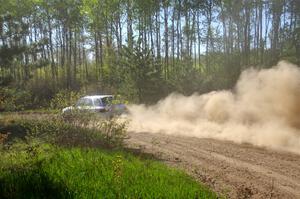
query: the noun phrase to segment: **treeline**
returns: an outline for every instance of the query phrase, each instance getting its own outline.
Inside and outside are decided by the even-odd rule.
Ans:
[[[36,101],[49,100],[60,90],[64,89],[75,90],[80,90],[86,93],[119,93],[132,100],[143,102],[153,102],[171,92],[175,91],[188,94],[232,87],[243,69],[250,66],[262,67],[274,64],[281,59],[285,59],[300,65],[300,3],[296,0],[111,0],[0,0],[0,70],[0,83],[3,88],[8,86],[28,90]]]

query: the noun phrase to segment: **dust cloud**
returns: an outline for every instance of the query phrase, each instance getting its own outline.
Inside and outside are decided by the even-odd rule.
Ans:
[[[234,89],[232,90],[216,91],[201,95],[196,93],[190,96],[184,96],[180,94],[172,94],[152,106],[138,105],[129,105],[130,117],[129,115],[130,123],[129,130],[135,132],[143,132],[160,133],[181,135],[204,138],[212,138],[233,141],[239,143],[250,143],[258,146],[262,146],[292,151],[300,154],[300,68],[285,61],[281,61],[275,66],[269,69],[264,69],[260,70],[252,69],[245,70],[241,75]]]

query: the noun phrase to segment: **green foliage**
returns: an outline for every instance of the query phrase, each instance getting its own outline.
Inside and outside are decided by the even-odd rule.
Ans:
[[[57,138],[57,137],[63,133],[67,133],[73,130],[72,127],[64,123],[57,119],[48,117],[43,119],[25,119],[21,117],[15,116],[6,116],[0,120],[0,133],[9,133],[8,137],[7,142],[13,142],[17,138],[24,140],[29,140],[33,138],[42,140],[50,142],[54,142]]]
[[[43,78],[30,79],[24,87],[24,89],[32,93],[32,102],[33,108],[49,107],[49,100],[51,100],[55,94],[56,92],[55,85],[54,87],[55,82],[48,76],[44,76]]]
[[[48,142],[70,147],[73,146],[100,146],[110,148],[118,148],[122,147],[127,136],[127,121],[124,121],[117,118],[106,119],[96,114],[84,113],[73,113],[64,117],[56,116],[52,116],[36,119],[25,119],[15,115],[11,117],[7,116],[0,120],[0,133],[5,134],[9,133],[6,142],[12,142],[16,137],[24,140],[38,139],[44,142]]]
[[[182,172],[177,170],[168,168],[161,163],[150,159],[144,159],[119,150],[114,150],[100,149],[102,143],[119,144],[121,137],[116,138],[118,131],[121,135],[126,125],[113,120],[109,120],[102,124],[102,133],[92,128],[82,128],[64,122],[59,118],[44,118],[44,120],[23,120],[22,116],[12,115],[8,115],[0,119],[0,155],[1,159],[0,164],[0,198],[122,198],[217,198],[217,196],[206,187],[196,182]],[[24,134],[23,141],[11,138],[17,134]],[[10,132],[7,138],[7,132]]]
[[[64,108],[68,106],[74,105],[75,103],[82,95],[80,92],[66,90],[62,90],[55,94],[55,95],[50,101],[50,107],[53,109],[60,109]]]
[[[114,100],[113,98],[112,104],[129,104],[129,101],[125,99],[122,95],[114,95]]]
[[[102,145],[111,148],[118,148],[123,147],[124,141],[127,137],[127,131],[128,121],[121,119],[117,117],[113,117],[110,115],[100,115],[96,113],[84,112],[77,111],[73,111],[70,113],[63,115],[63,119],[71,125],[79,128],[84,129],[92,135],[101,135]],[[69,136],[68,134],[65,135]]]
[[[104,150],[94,149],[80,149],[76,148],[68,149],[58,148],[47,145],[40,145],[34,149],[38,151],[34,156],[26,151],[26,146],[19,150],[1,151],[2,160],[0,163],[0,186],[1,190],[0,195],[1,198],[80,198],[217,198],[216,195],[181,172],[174,169],[170,169],[160,163],[150,160],[142,160],[124,152],[109,152]]]
[[[176,90],[176,91],[185,95],[190,95],[194,93],[195,92],[201,92],[199,93],[205,92],[204,83],[206,77],[202,76],[200,70],[196,68],[194,68],[191,61],[189,60],[185,60],[181,62],[177,62],[175,66],[174,65],[174,70],[171,71],[169,80],[168,80],[172,86],[172,90]]]
[[[18,142],[13,145],[11,145],[9,150],[5,149],[0,151],[1,156],[0,171],[0,198],[48,198],[52,197],[59,198],[66,198],[69,196],[69,192],[65,185],[60,182],[54,181],[41,169],[41,164],[52,156],[54,148],[49,145],[45,144],[41,144],[37,142],[33,142],[28,143]]]
[[[128,76],[129,80],[133,86],[135,95],[136,95],[138,101],[146,103],[152,103],[157,101],[166,95],[168,91],[168,83],[163,79],[162,74],[162,66],[154,57],[150,49],[142,49],[137,43],[133,49],[124,47],[123,52],[123,58],[119,64],[125,66],[124,74]]]
[[[0,111],[17,111],[26,109],[31,107],[32,104],[31,99],[31,93],[27,91],[24,91],[13,88],[3,87],[2,89],[0,86]]]
[[[112,119],[102,121],[98,127],[102,133],[103,134],[103,138],[109,146],[119,146],[117,147],[123,146],[124,142],[124,138],[125,140],[127,137],[127,122],[125,121],[121,121],[116,118],[112,118]]]
[[[166,1],[110,0],[28,0],[20,2],[20,0],[0,0],[0,86],[13,86],[31,93],[31,106],[19,107],[9,100],[5,101],[6,110],[19,110],[23,108],[61,108],[69,103],[73,103],[72,95],[80,90],[92,94],[120,94],[132,102],[154,103],[172,92],[179,92],[188,95],[194,92],[208,92],[212,90],[232,88],[242,70],[249,67],[269,67],[275,64],[278,60],[283,59],[290,61],[299,65],[300,37],[300,30],[298,26],[298,15],[299,9],[295,0],[277,1],[272,0],[242,1],[218,0],[188,1],[180,1],[170,0]]]

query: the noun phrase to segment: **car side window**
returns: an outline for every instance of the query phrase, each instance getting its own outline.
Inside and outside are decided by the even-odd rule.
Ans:
[[[100,98],[96,98],[95,100],[94,98],[94,102],[95,106],[102,106],[102,102]]]
[[[93,100],[88,98],[87,98],[85,99],[84,100],[84,106],[95,106],[93,104]]]

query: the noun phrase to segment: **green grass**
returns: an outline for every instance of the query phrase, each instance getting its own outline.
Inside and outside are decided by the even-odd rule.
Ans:
[[[125,152],[110,151],[95,149],[71,148],[67,149],[44,144],[39,146],[27,147],[23,146],[9,152],[1,152],[0,193],[0,198],[216,198],[216,195],[203,186],[199,184],[182,172],[174,169],[169,168],[162,164],[153,160],[149,160],[141,159]]]
[[[98,140],[103,138],[95,136],[89,130],[67,127],[63,124],[46,120],[33,122],[33,120],[13,119],[6,117],[0,121],[0,133],[10,132],[11,138],[9,142],[1,144],[1,136],[0,139],[0,198],[94,198],[217,198],[216,194],[203,185],[195,181],[183,172],[169,167],[153,159],[147,158],[143,154],[135,155],[125,151],[119,147],[109,150],[100,147]],[[58,142],[48,138],[52,136],[58,138],[64,142]],[[77,142],[84,139],[90,140],[83,145]],[[26,132],[25,135],[19,136],[22,132]]]

